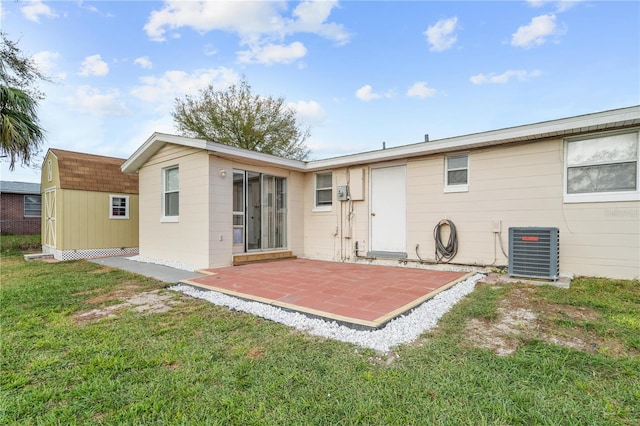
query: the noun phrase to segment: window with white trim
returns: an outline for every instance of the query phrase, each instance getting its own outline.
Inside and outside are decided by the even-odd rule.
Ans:
[[[24,217],[41,217],[41,195],[24,195]]]
[[[332,172],[315,173],[314,190],[314,210],[321,211],[326,211],[331,210],[333,194],[332,187]]]
[[[445,185],[444,192],[464,192],[468,191],[469,174],[468,161],[468,154],[459,154],[455,155],[445,156]]]
[[[163,219],[166,221],[177,221],[179,214],[179,170],[178,166],[163,169]]]
[[[567,139],[565,143],[565,169],[564,198],[565,202],[595,202],[640,200],[638,168],[639,160],[639,130],[631,132],[601,134],[588,138],[575,138]]]
[[[116,195],[110,194],[110,206],[109,219],[129,219],[129,196],[120,195]]]

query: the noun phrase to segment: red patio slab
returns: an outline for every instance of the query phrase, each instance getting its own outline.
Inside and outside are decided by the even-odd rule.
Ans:
[[[303,259],[297,258],[204,270],[207,276],[191,279],[183,282],[190,285],[272,305],[353,325],[378,328],[471,275],[472,273],[337,262]]]

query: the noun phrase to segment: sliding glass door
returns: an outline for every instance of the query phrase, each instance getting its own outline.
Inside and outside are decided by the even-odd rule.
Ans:
[[[286,233],[287,225],[286,178],[246,171],[234,170],[233,206],[234,248],[234,253],[250,251],[285,248],[287,244]]]

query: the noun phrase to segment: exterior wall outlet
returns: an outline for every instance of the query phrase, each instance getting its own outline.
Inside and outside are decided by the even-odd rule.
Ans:
[[[499,220],[493,220],[491,223],[492,232],[495,233],[500,233],[501,231],[501,221]]]

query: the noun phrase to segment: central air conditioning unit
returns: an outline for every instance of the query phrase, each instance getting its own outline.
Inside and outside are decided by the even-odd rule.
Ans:
[[[559,276],[559,232],[558,228],[546,227],[509,227],[509,256],[508,271],[510,276],[550,279],[556,281]]]

